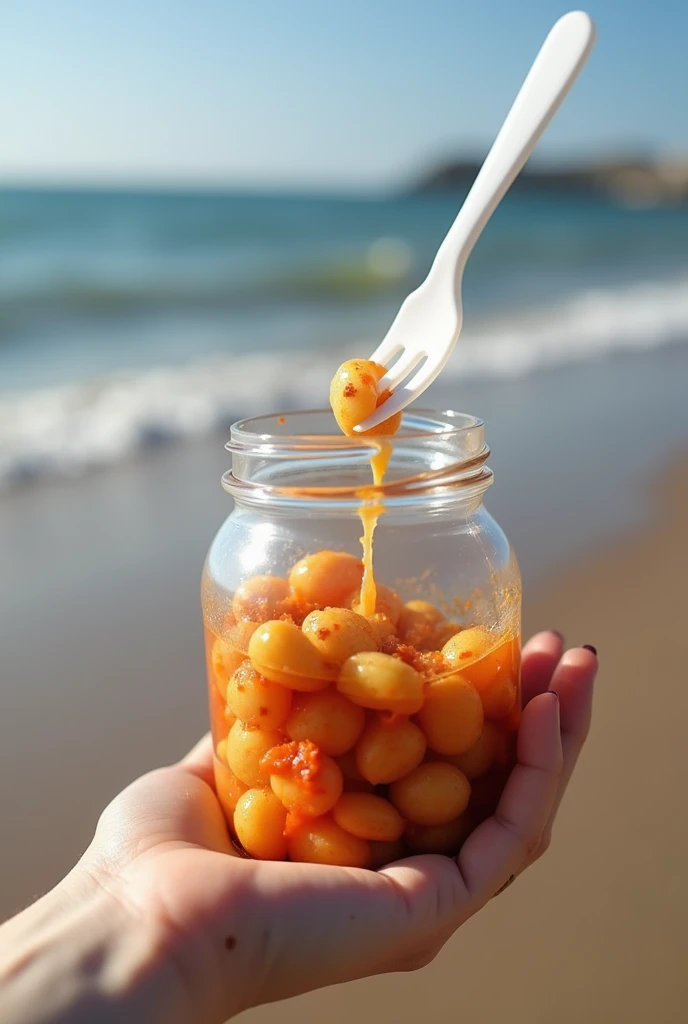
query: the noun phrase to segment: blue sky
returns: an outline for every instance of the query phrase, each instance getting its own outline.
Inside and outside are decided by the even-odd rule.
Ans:
[[[7,180],[71,180],[256,185],[374,186],[398,183],[448,155],[482,151],[489,145],[549,27],[570,6],[551,0],[338,0],[89,0],[21,0],[3,5],[0,15],[0,178]],[[540,158],[554,160],[618,150],[688,153],[688,3],[684,0],[591,0],[587,8],[598,23],[599,40],[587,68],[539,146]]]

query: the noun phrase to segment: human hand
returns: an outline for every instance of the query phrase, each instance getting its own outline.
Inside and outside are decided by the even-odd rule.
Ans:
[[[230,843],[221,810],[213,790],[211,743],[207,737],[182,762],[141,777],[119,795],[103,813],[90,848],[74,870],[71,885],[94,885],[120,913],[137,923],[141,952],[133,974],[147,979],[146,997],[125,1020],[220,1022],[249,1007],[329,985],[379,973],[417,969],[431,961],[454,931],[548,848],[554,819],[588,730],[597,658],[582,647],[563,654],[559,634],[548,632],[536,635],[522,650],[524,710],[518,738],[517,762],[494,816],[480,825],[465,843],[457,860],[434,855],[412,857],[376,872],[320,865],[253,861],[238,856]]]

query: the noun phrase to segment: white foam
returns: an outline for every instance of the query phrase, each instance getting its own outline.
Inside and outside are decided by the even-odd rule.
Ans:
[[[661,345],[688,338],[688,278],[668,283],[650,283],[617,290],[588,290],[551,309],[540,310],[492,323],[462,336],[450,364],[450,373],[457,375],[518,376],[544,366],[602,358],[617,352],[651,349]]]
[[[189,366],[116,374],[109,378],[0,397],[0,489],[20,480],[45,474],[73,475],[120,460],[155,439],[197,436],[226,425],[237,416],[289,407],[324,406],[333,368],[332,353],[303,352],[289,358],[282,352],[209,359]],[[603,357],[611,353],[647,349],[688,338],[688,280],[616,290],[586,291],[552,309],[528,312],[466,328],[442,378],[517,377],[542,367]],[[374,346],[371,340],[350,345],[340,356],[366,353]]]

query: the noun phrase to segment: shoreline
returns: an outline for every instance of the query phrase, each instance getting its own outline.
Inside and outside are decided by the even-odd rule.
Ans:
[[[543,366],[531,374],[515,378],[439,380],[427,391],[426,408],[462,410],[483,419],[495,482],[486,495],[486,506],[505,530],[517,554],[526,583],[541,581],[590,549],[646,524],[649,512],[645,479],[648,472],[688,450],[688,411],[684,382],[688,377],[688,344],[684,343],[568,366]],[[234,414],[224,418],[220,428],[187,438],[161,439],[151,430],[147,446],[126,456],[76,475],[39,476],[0,492],[0,524],[27,516],[34,519],[40,540],[45,520],[35,516],[33,505],[53,501],[79,519],[79,495],[90,495],[90,488],[109,494],[117,506],[126,495],[135,503],[137,490],[151,490],[145,508],[158,504],[161,527],[167,532],[165,495],[174,501],[175,488],[195,490],[196,502],[183,493],[182,501],[188,503],[188,517],[178,522],[181,543],[195,543],[200,532],[207,546],[230,507],[218,484],[231,459],[224,450],[231,422],[265,409],[293,410],[299,406],[289,389],[274,392],[254,382]],[[94,423],[96,437],[103,433],[100,424]],[[318,395],[327,393],[324,377]]]

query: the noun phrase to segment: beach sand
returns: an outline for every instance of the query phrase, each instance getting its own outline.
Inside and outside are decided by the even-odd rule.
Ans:
[[[570,644],[591,643],[599,648],[601,667],[592,736],[562,811],[553,846],[547,857],[463,928],[431,966],[417,974],[374,979],[253,1012],[254,1022],[379,1020],[527,1024],[658,1021],[664,1024],[685,1019],[688,977],[683,961],[688,927],[688,887],[684,867],[688,829],[685,815],[687,684],[684,640],[688,562],[688,460],[648,481],[645,497],[652,516],[612,544],[607,541],[552,577],[525,588],[524,632],[550,626],[563,630]],[[207,543],[228,510],[226,495],[207,487],[227,465],[221,446],[204,441],[182,449],[166,448],[87,479],[24,488],[5,496],[0,506],[2,713],[0,720],[0,806],[2,810],[1,916],[7,915],[53,884],[86,846],[102,805],[138,773],[182,754],[205,728],[206,716],[197,582]],[[518,552],[525,567],[530,553]]]

